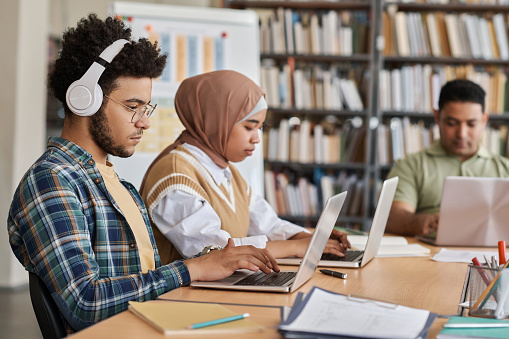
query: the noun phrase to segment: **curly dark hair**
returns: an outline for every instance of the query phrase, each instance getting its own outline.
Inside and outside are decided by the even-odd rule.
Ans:
[[[126,76],[138,78],[146,77],[156,78],[161,75],[166,64],[167,55],[161,54],[157,42],[151,43],[148,39],[142,38],[137,41],[131,41],[131,29],[120,19],[113,17],[109,17],[104,20],[99,19],[96,14],[92,14],[80,20],[75,28],[68,28],[64,33],[62,39],[62,48],[53,69],[48,76],[48,86],[58,100],[63,103],[67,116],[70,112],[65,100],[66,92],[71,83],[81,78],[106,47],[119,39],[125,39],[130,41],[120,52],[106,68],[98,81],[105,95],[109,95],[116,87],[116,81],[119,77]]]

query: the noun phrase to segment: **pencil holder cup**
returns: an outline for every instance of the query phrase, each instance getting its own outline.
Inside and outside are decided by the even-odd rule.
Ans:
[[[479,266],[469,265],[469,316],[492,318],[501,319],[509,317],[509,268],[490,268],[483,266]]]

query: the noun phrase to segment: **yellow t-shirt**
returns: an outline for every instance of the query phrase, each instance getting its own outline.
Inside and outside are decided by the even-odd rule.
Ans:
[[[104,180],[107,189],[114,199],[125,217],[135,237],[141,262],[142,273],[145,273],[149,270],[155,270],[155,265],[154,252],[147,228],[142,215],[136,203],[126,188],[122,185],[117,176],[111,163],[107,162],[107,166],[97,163],[98,168]]]

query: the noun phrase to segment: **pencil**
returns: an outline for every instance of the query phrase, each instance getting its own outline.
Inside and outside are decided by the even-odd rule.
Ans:
[[[215,325],[233,321],[238,320],[245,319],[243,318],[249,317],[249,313],[245,313],[243,314],[229,317],[207,321],[190,325],[186,328],[189,329],[197,329],[201,328]]]

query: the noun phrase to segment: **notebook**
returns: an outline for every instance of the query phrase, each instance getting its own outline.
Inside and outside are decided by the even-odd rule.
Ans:
[[[169,301],[153,301],[141,302],[129,301],[128,309],[133,313],[151,325],[156,329],[166,335],[172,335],[180,337],[187,335],[210,335],[250,333],[262,332],[264,327],[254,322],[248,318],[206,327],[199,329],[188,329],[188,326],[199,323],[239,315],[231,310],[221,305],[212,303],[189,302]]]
[[[356,268],[365,266],[369,262],[375,257],[380,246],[395,193],[399,179],[398,176],[384,181],[377,206],[369,233],[364,251],[352,250],[348,250],[345,257],[340,257],[333,255],[324,254],[318,264],[319,266],[340,267]],[[295,265],[301,262],[301,258],[292,257],[288,258],[276,259],[279,264]]]
[[[229,277],[219,280],[210,282],[198,281],[191,283],[191,286],[208,288],[251,291],[278,292],[293,292],[310,279],[315,270],[338,217],[348,192],[344,192],[333,196],[328,199],[321,214],[298,271],[282,271],[278,273],[274,272],[267,275],[261,271],[255,272],[247,270],[239,270]],[[243,279],[250,279],[254,277],[257,280],[268,278],[276,281],[270,281],[265,284],[253,283],[243,284]]]
[[[505,178],[465,177],[450,176],[445,178],[443,188],[439,217],[439,224],[436,234],[418,236],[418,240],[435,245],[446,246],[497,246],[499,240],[504,240],[509,243],[509,229],[506,224],[509,217],[509,179]]]

